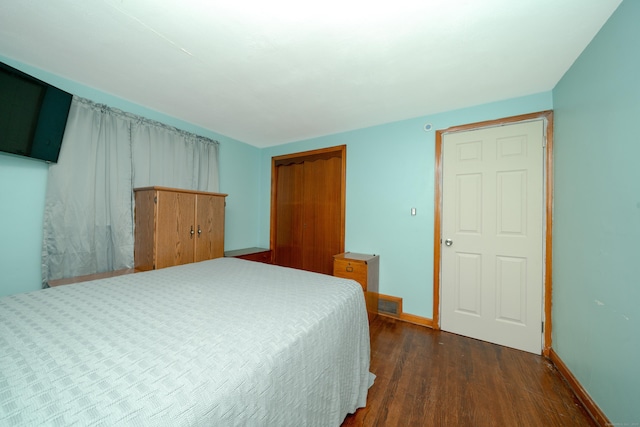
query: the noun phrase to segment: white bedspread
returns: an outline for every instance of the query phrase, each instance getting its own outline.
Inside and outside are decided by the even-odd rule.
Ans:
[[[369,372],[370,353],[367,315],[361,288],[355,281],[231,258],[222,259],[32,292],[0,298],[0,425],[105,426],[121,425],[204,426],[339,426],[347,414],[363,406],[373,377]]]

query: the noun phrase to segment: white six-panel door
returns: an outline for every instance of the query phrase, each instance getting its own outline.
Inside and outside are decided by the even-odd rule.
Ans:
[[[538,120],[468,131],[451,133],[443,135],[442,152],[443,185],[442,192],[441,305],[441,329],[447,331],[538,354],[542,348],[543,255],[544,181],[543,168],[544,120]]]

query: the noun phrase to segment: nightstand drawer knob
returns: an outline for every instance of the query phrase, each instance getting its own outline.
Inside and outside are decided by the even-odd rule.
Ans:
[[[353,272],[353,267],[351,266],[347,266],[346,269],[347,272]]]

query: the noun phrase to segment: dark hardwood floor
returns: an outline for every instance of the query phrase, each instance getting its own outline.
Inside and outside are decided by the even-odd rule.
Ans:
[[[367,405],[345,419],[341,427],[364,426],[471,426],[475,427],[490,426],[596,426],[550,362],[540,356],[460,336],[378,316],[371,324],[371,370],[377,377],[369,392]]]

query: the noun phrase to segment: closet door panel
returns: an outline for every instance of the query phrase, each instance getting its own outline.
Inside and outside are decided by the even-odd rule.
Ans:
[[[330,158],[304,162],[304,191],[303,252],[303,269],[331,275],[333,271],[333,256],[340,253],[341,207],[341,178],[342,160],[336,156]]]
[[[275,264],[283,266],[302,269],[303,265],[302,249],[303,245],[303,194],[304,163],[299,163],[277,166],[277,192],[278,196],[276,202],[276,232],[274,252],[275,256]]]

